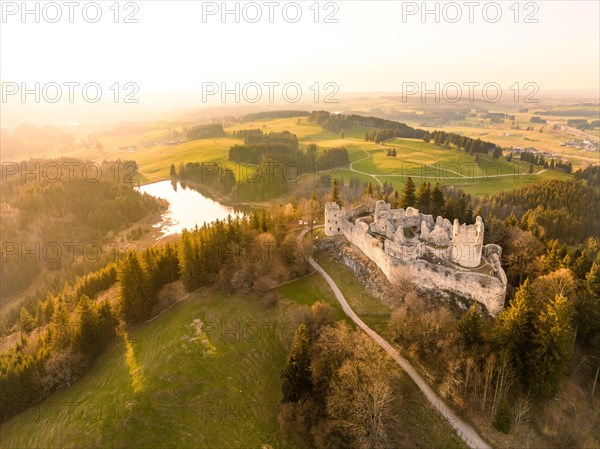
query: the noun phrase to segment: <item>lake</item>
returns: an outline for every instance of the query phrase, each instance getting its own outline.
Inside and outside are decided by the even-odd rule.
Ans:
[[[228,215],[243,215],[242,210],[225,205],[203,195],[197,191],[178,182],[176,183],[166,180],[138,187],[139,191],[168,201],[169,205],[168,210],[163,213],[161,221],[154,226],[160,228],[163,236],[180,233],[185,229],[193,229],[196,225],[200,228],[203,224],[212,222],[218,219],[226,219]]]

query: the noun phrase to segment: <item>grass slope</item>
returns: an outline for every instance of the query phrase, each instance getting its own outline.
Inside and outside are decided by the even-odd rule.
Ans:
[[[290,303],[266,309],[258,301],[238,295],[227,296],[211,290],[195,294],[157,319],[130,333],[131,350],[127,351],[123,342],[118,342],[99,359],[91,371],[72,387],[58,392],[45,401],[2,425],[0,429],[3,448],[43,447],[48,448],[111,447],[159,448],[176,447],[215,448],[259,448],[265,443],[277,448],[295,448],[281,436],[277,419],[280,397],[279,373],[285,361],[287,344],[294,332],[296,323],[289,321]],[[187,326],[197,317],[204,322],[207,335],[217,351],[208,355],[183,349],[183,337],[188,331]]]
[[[279,373],[285,361],[287,350],[298,322],[307,307],[320,300],[333,306],[338,318],[347,320],[325,281],[319,275],[314,274],[276,288],[281,298],[276,306],[266,308],[253,298],[205,290],[194,294],[159,317],[128,333],[129,346],[120,339],[97,361],[90,372],[70,388],[59,391],[46,400],[0,426],[0,444],[2,448],[76,448],[83,447],[190,448],[262,448],[264,444],[281,449],[298,447],[282,435],[277,420],[280,397]],[[401,419],[401,428],[407,448],[421,447],[465,448],[448,424],[432,409],[413,383],[398,367],[399,379],[396,389],[399,399],[395,411]],[[341,264],[327,263],[326,267],[339,284],[351,303],[372,326],[381,329],[390,311],[364,290],[352,273],[344,271]],[[183,348],[183,338],[193,319],[201,319],[207,336],[216,350],[214,354],[203,354]]]

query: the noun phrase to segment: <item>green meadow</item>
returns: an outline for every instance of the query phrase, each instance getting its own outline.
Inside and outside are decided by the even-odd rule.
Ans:
[[[352,177],[375,184],[392,183],[398,190],[407,177],[411,176],[417,185],[427,182],[456,186],[473,195],[489,195],[542,179],[557,178],[564,179],[570,176],[558,171],[543,171],[535,166],[533,175],[528,174],[528,164],[507,161],[502,157],[496,160],[486,155],[480,155],[478,164],[473,157],[458,149],[442,147],[414,139],[391,139],[381,144],[364,141],[365,128],[347,129],[341,134],[336,134],[308,121],[306,117],[294,117],[281,119],[263,120],[238,123],[225,127],[226,136],[190,141],[174,145],[152,145],[147,143],[168,140],[172,130],[182,131],[182,124],[160,122],[147,129],[105,133],[98,136],[103,145],[102,150],[92,149],[78,151],[72,155],[99,160],[104,159],[134,159],[139,165],[138,179],[142,184],[168,179],[170,165],[190,162],[204,162],[221,163],[243,177],[253,176],[254,166],[240,167],[227,160],[229,148],[243,141],[233,136],[235,132],[244,129],[259,129],[266,132],[288,131],[297,135],[301,145],[316,144],[321,148],[344,147],[348,150],[352,165],[327,171],[332,177],[348,181]],[[313,173],[304,175],[304,182],[311,182],[314,178]],[[386,150],[396,149],[396,157],[387,157]],[[125,146],[136,146],[135,151],[117,150]],[[487,132],[480,133],[472,136],[486,139]]]
[[[275,305],[266,306],[259,299],[236,294],[226,294],[210,289],[196,292],[158,317],[120,337],[95,363],[89,372],[69,388],[63,389],[0,426],[1,448],[92,448],[96,447],[177,448],[294,448],[299,447],[281,433],[277,418],[281,395],[279,373],[283,366],[295,329],[307,307],[320,300],[333,306],[338,319],[347,320],[329,288],[320,276],[313,274],[276,288],[280,298]],[[412,382],[398,367],[399,381],[395,388],[399,400],[396,406],[409,447],[436,447],[459,448],[465,447],[448,425],[430,406]],[[381,331],[390,311],[365,292],[356,278],[347,276],[340,264],[326,263],[352,304],[368,322]],[[189,340],[199,319],[205,341],[200,343]]]
[[[297,324],[294,319],[301,306],[284,299],[277,306],[266,308],[257,299],[236,295],[226,295],[209,289],[194,294],[156,319],[128,333],[128,344],[120,339],[98,359],[88,374],[70,388],[59,391],[43,402],[0,426],[3,448],[43,447],[48,448],[115,447],[157,448],[178,447],[213,448],[260,448],[264,445],[280,448],[296,447],[280,434],[277,418],[280,399],[279,373],[285,361],[287,348]],[[211,350],[186,342],[193,322],[201,319]]]

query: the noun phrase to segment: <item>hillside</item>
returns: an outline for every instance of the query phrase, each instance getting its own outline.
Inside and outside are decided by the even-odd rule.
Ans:
[[[529,164],[516,159],[509,161],[504,157],[496,159],[480,153],[479,160],[460,149],[424,142],[420,139],[400,138],[389,139],[381,144],[364,140],[365,133],[374,129],[363,125],[351,125],[338,133],[323,128],[305,115],[284,118],[258,114],[224,122],[225,136],[185,141],[182,136],[190,123],[159,122],[140,129],[136,128],[100,131],[95,136],[101,144],[101,150],[93,148],[73,153],[79,157],[93,158],[108,157],[126,157],[135,160],[139,166],[138,181],[146,183],[169,179],[169,166],[194,162],[216,164],[220,167],[232,170],[238,182],[254,178],[256,167],[252,164],[245,164],[228,160],[229,148],[243,143],[243,139],[236,134],[243,130],[256,130],[265,133],[280,133],[286,131],[297,136],[299,147],[304,152],[310,144],[317,144],[318,155],[331,148],[347,148],[352,165],[321,168],[321,173],[303,169],[298,179],[295,169],[290,174],[289,190],[311,190],[317,176],[323,175],[349,182],[352,177],[363,183],[370,182],[376,186],[390,181],[398,190],[408,175],[412,176],[417,184],[423,181],[458,186],[466,192],[477,196],[509,190],[540,179],[565,179],[571,176],[557,170],[546,170],[542,167],[534,166],[533,173],[529,174]],[[396,149],[397,157],[386,157],[386,151]],[[474,138],[479,136],[478,132],[466,133]]]
[[[258,299],[237,294],[227,295],[211,289],[200,290],[155,319],[128,333],[129,351],[120,338],[96,362],[90,372],[68,389],[63,389],[0,426],[3,448],[32,448],[127,447],[135,443],[135,447],[258,448],[301,448],[282,435],[277,418],[281,399],[279,374],[296,327],[310,306],[319,299],[335,308],[337,320],[344,316],[332,293],[319,276],[311,275],[276,289],[280,297],[275,306],[267,306]],[[407,376],[402,374],[396,387],[401,401],[396,405],[403,430],[403,447],[464,447],[448,426],[430,407]],[[186,336],[190,336],[191,326],[199,318],[208,341],[193,348]],[[401,412],[406,406],[412,411],[409,415]]]

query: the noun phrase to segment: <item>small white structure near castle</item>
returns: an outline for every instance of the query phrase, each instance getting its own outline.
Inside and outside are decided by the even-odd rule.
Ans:
[[[364,206],[349,210],[341,209],[337,203],[331,202],[325,205],[325,228],[327,236],[343,235],[379,267],[392,284],[407,276],[420,288],[455,295],[484,305],[490,315],[495,316],[503,309],[507,284],[507,279],[500,262],[502,247],[493,244],[483,245],[484,225],[482,218],[478,216],[474,225],[459,224],[457,219],[453,223],[439,216],[434,220],[432,215],[426,215],[413,208],[395,209],[383,201],[378,201],[374,209]]]

